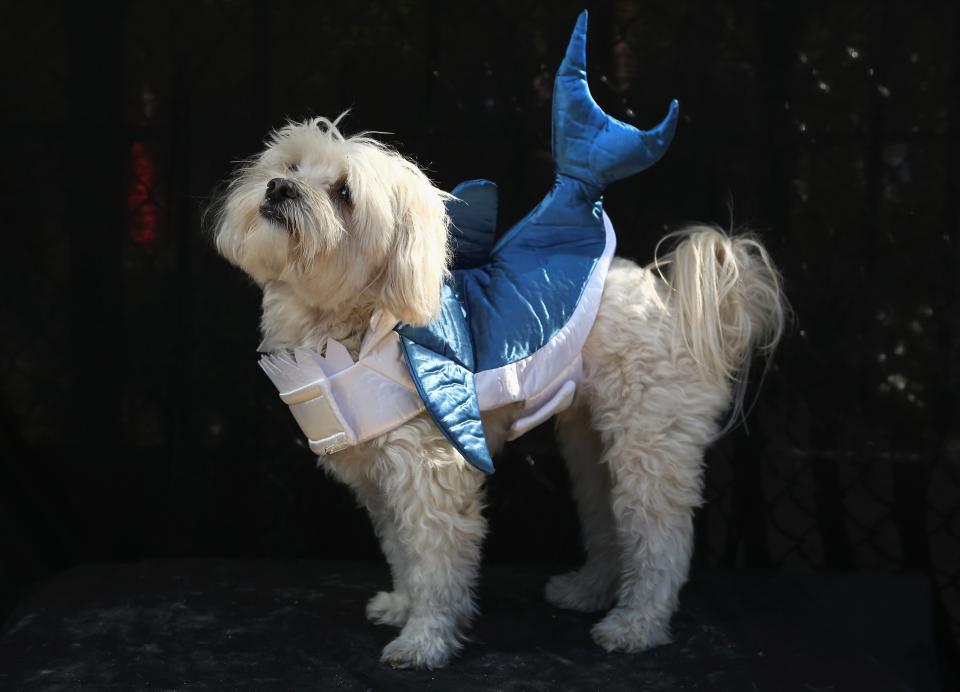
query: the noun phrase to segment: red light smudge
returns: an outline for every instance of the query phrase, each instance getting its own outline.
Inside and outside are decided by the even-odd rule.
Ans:
[[[132,177],[127,194],[128,224],[128,236],[132,242],[141,247],[152,248],[156,241],[159,223],[159,207],[151,197],[156,181],[156,165],[153,154],[148,145],[140,141],[132,143],[130,151],[130,161]]]

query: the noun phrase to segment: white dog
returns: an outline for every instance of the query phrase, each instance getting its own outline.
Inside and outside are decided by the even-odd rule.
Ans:
[[[650,268],[617,257],[610,267],[597,317],[583,350],[583,375],[573,406],[556,417],[557,434],[573,483],[588,558],[582,569],[550,579],[545,596],[555,606],[589,612],[612,608],[592,630],[593,639],[606,650],[637,652],[669,641],[669,621],[687,574],[692,547],[693,511],[701,503],[703,451],[717,435],[728,410],[737,411],[747,366],[755,350],[770,353],[780,336],[784,319],[779,277],[761,244],[747,237],[731,237],[711,227],[693,227],[678,233],[675,249]],[[263,291],[262,350],[279,351],[301,347],[323,351],[329,339],[339,340],[355,359],[373,312],[381,308],[407,324],[424,324],[437,316],[448,260],[447,194],[434,187],[418,167],[383,144],[366,136],[346,137],[326,118],[287,125],[271,135],[265,151],[238,172],[218,210],[215,240],[220,253],[254,279]],[[473,595],[486,525],[482,512],[484,475],[466,462],[425,413],[377,439],[319,459],[323,469],[350,486],[370,513],[393,575],[393,591],[377,593],[366,608],[369,620],[402,628],[398,636],[384,648],[382,660],[396,667],[434,668],[445,665],[457,650],[476,610]],[[485,435],[494,451],[504,444],[506,414],[495,410],[483,416]]]

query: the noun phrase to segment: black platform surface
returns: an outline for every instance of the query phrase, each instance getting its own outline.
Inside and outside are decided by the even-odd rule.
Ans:
[[[774,574],[730,573],[700,576],[685,587],[674,623],[675,643],[638,655],[606,654],[589,640],[589,628],[597,617],[556,610],[544,602],[541,589],[551,571],[541,566],[486,566],[481,585],[481,614],[464,653],[440,671],[395,671],[377,662],[380,651],[396,630],[367,623],[363,612],[368,597],[388,584],[386,568],[376,564],[291,561],[156,560],[136,564],[80,566],[57,577],[11,615],[0,637],[0,689],[9,690],[652,690],[818,691],[935,689],[935,665],[930,641],[929,594],[922,580],[908,577],[790,577]]]

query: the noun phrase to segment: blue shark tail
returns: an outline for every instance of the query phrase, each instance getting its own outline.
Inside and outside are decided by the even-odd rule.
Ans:
[[[654,164],[663,156],[672,140],[677,126],[679,103],[674,100],[665,119],[652,130],[643,131],[610,116],[601,109],[590,94],[586,72],[586,46],[587,12],[583,11],[578,19],[562,63],[556,75],[553,95],[552,146],[554,159],[559,173],[575,178],[603,190],[611,183],[635,174]]]

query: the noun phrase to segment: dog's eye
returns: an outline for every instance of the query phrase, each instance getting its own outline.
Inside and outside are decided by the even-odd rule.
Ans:
[[[299,169],[299,164],[295,163],[290,163],[292,164],[288,164],[287,169],[290,172],[294,173],[298,171]]]
[[[351,197],[349,188],[347,184],[343,183],[337,192],[338,196],[342,201],[346,202],[350,202]]]

